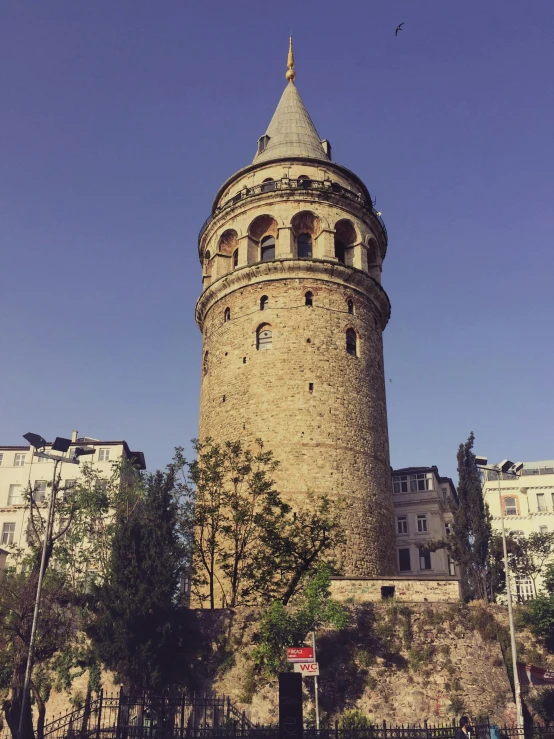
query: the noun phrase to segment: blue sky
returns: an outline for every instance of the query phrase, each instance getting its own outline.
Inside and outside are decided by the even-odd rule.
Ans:
[[[382,280],[392,302],[392,318],[384,336],[392,465],[397,466],[437,464],[442,474],[456,476],[456,447],[474,430],[477,451],[494,459],[553,459],[554,155],[554,4],[549,0],[486,2],[482,0],[351,0],[282,0],[278,3],[165,0],[3,0],[0,10],[0,309],[1,313],[0,444],[17,444],[29,429],[48,437],[78,432],[103,439],[126,439],[132,448],[144,450],[150,468],[166,466],[175,445],[187,445],[197,431],[201,339],[194,321],[194,306],[201,287],[196,238],[220,183],[251,160],[284,88],[288,34],[294,32],[298,88],[321,136],[332,141],[334,159],[355,171],[366,183],[386,221],[390,243]],[[395,38],[394,27],[403,20],[404,30]]]

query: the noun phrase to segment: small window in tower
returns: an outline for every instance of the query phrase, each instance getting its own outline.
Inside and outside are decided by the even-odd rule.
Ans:
[[[231,312],[229,307],[226,307],[224,313],[224,321],[226,322],[230,320],[231,316]]]
[[[239,253],[238,249],[235,249],[233,253],[232,260],[233,258],[233,269],[236,269],[238,266],[238,261]]]
[[[256,348],[259,350],[268,350],[272,348],[272,333],[271,328],[268,324],[264,324],[258,328],[257,333],[257,337]]]
[[[310,234],[306,233],[301,233],[298,237],[297,242],[297,246],[298,258],[312,258],[312,238]]]
[[[346,246],[343,242],[336,238],[335,239],[334,245],[335,247],[335,257],[340,263],[345,264],[346,262]]]
[[[311,291],[309,291],[305,293],[305,305],[310,307],[313,306],[313,295]]]
[[[203,364],[203,375],[206,375],[208,371],[208,363],[209,355],[207,350],[204,355]]]
[[[267,295],[263,295],[260,299],[260,310],[265,310],[268,306],[268,297]]]
[[[355,356],[357,355],[357,338],[355,330],[350,327],[346,332],[346,350],[348,354]]]
[[[348,313],[353,315],[354,313],[354,305],[353,300],[349,299],[347,302]]]
[[[311,185],[311,179],[306,175],[300,175],[297,180],[298,187],[301,188],[309,188]]]
[[[261,242],[261,261],[269,261],[275,259],[275,238],[272,236],[265,236]]]
[[[261,187],[261,192],[270,192],[275,190],[276,184],[275,186],[275,181],[271,177],[263,180]]]
[[[314,387],[314,383],[310,382],[309,385],[309,392],[312,393],[313,393]]]

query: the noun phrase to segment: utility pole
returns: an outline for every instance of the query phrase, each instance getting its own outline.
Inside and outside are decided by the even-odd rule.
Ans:
[[[314,677],[314,686],[315,704],[315,708],[316,728],[319,732],[320,727],[319,712],[318,689],[318,678],[316,674]],[[315,628],[312,632],[312,641],[314,657],[314,660],[317,664],[316,649]]]

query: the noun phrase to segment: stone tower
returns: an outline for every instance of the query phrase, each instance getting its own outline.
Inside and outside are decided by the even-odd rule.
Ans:
[[[291,40],[286,87],[252,163],[231,176],[218,190],[211,213],[199,235],[199,253],[203,271],[203,291],[196,306],[196,319],[203,336],[202,378],[199,437],[220,441],[242,439],[247,445],[260,437],[280,462],[276,475],[277,488],[290,504],[302,499],[308,491],[346,499],[345,526],[348,542],[345,552],[345,572],[349,575],[392,575],[397,572],[383,362],[382,333],[390,316],[390,303],[381,283],[381,268],[387,247],[387,234],[364,183],[348,169],[331,161],[331,144],[320,139],[296,87]]]

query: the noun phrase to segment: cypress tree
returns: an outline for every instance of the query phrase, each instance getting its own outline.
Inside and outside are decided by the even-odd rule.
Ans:
[[[489,512],[483,497],[480,474],[473,451],[474,435],[472,431],[467,441],[459,446],[457,457],[459,478],[458,487],[458,504],[455,509],[452,530],[448,543],[451,554],[462,570],[462,586],[465,599],[479,598],[487,601],[487,578],[489,566],[489,545],[492,533]]]
[[[129,514],[118,516],[107,577],[103,585],[96,589],[97,612],[87,630],[104,665],[113,671],[126,689],[132,692],[157,692],[179,680],[180,651],[183,645],[183,610],[179,603],[179,587],[184,558],[184,548],[178,533],[178,510],[175,498],[175,482],[173,469],[166,472],[157,472],[145,478],[145,495]]]

